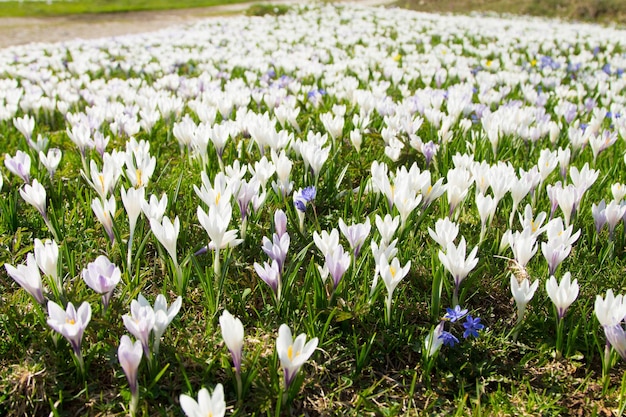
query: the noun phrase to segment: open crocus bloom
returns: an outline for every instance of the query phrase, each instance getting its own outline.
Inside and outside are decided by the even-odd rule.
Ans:
[[[294,341],[291,331],[285,323],[280,326],[276,344],[278,356],[284,371],[285,383],[287,389],[295,377],[300,368],[309,358],[314,352],[317,347],[318,342],[318,338],[313,338],[306,344],[306,334],[303,333],[297,336]]]
[[[84,331],[91,319],[91,308],[88,302],[83,302],[77,311],[72,303],[69,302],[65,310],[53,301],[48,301],[48,307],[49,317],[47,321],[48,325],[67,339],[70,343],[77,357],[81,357],[81,344]]]

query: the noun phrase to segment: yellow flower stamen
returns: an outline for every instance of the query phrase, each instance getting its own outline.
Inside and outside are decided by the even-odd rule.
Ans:
[[[288,346],[287,355],[290,361],[294,359],[293,345]],[[301,353],[301,351],[297,351],[295,354],[296,359]]]
[[[396,269],[394,267],[390,266],[390,268],[389,266],[390,272],[392,276],[392,278],[395,278],[396,273]]]
[[[140,169],[136,169],[136,177],[137,187],[141,187],[142,185],[142,170]]]

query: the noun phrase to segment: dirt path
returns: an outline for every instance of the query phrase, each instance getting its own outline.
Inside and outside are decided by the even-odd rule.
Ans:
[[[136,12],[37,18],[0,18],[0,48],[34,42],[56,42],[78,38],[88,39],[154,31],[170,26],[185,24],[211,17],[232,15],[241,13],[249,7],[250,3],[237,4],[200,8],[176,10]],[[390,4],[393,0],[360,0],[353,2],[366,5],[381,5]],[[302,3],[301,0],[276,1],[277,4],[296,3]]]

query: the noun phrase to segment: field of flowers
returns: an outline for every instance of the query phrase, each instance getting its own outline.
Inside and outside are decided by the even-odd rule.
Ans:
[[[624,278],[626,94],[626,31],[535,19],[429,15],[403,10],[349,6],[296,6],[283,16],[217,18],[188,27],[135,36],[14,47],[0,50],[0,129],[3,165],[0,186],[0,411],[4,415],[470,415],[620,415],[626,406],[626,348]]]

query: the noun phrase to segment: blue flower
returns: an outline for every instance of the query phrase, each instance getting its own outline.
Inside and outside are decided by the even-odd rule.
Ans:
[[[304,213],[306,211],[306,207],[308,203],[315,199],[316,195],[316,190],[315,186],[309,186],[295,192],[293,197],[294,205],[297,210]]]
[[[459,342],[458,338],[451,333],[447,331],[442,331],[441,335],[438,337],[444,342],[442,343],[446,346],[453,347]]]
[[[302,191],[302,197],[307,203],[310,202],[315,199],[316,195],[316,190],[315,186],[307,186],[309,187],[305,187]]]
[[[301,212],[305,212],[306,210],[306,202],[302,199],[298,198],[294,198],[294,204],[297,210]]]
[[[461,319],[462,318],[466,315],[468,311],[467,309],[461,309],[460,305],[455,305],[454,309],[448,308],[446,308],[446,314],[444,315],[444,319],[449,321],[452,322],[456,322],[456,321]]]
[[[470,315],[468,315],[465,323],[462,324],[465,329],[463,334],[463,338],[467,338],[470,336],[479,337],[478,331],[483,329],[484,325],[480,323],[481,319],[479,318],[474,318]]]

